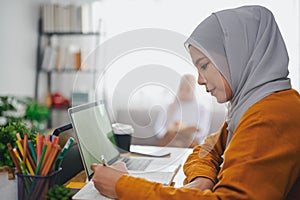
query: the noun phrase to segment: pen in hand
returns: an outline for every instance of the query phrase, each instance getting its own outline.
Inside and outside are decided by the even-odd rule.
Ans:
[[[107,163],[107,162],[104,157],[104,155],[101,155],[100,159],[103,165],[104,166],[108,166]]]

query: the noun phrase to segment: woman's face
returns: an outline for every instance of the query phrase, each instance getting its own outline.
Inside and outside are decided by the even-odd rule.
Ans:
[[[229,101],[232,97],[232,91],[228,83],[221,73],[220,73],[210,60],[200,51],[194,47],[190,45],[190,52],[192,59],[192,60],[198,71],[198,83],[199,85],[203,85],[206,87],[206,91],[216,98],[219,103],[223,103]]]

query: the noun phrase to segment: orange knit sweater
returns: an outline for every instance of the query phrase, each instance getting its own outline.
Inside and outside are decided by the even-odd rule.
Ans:
[[[234,133],[231,142],[225,149],[227,137],[226,123],[218,132],[208,137],[203,145],[195,147],[193,152],[187,160],[184,166],[184,171],[187,177],[185,181],[187,183],[199,176],[203,176],[211,179],[216,183],[213,190],[201,190],[185,188],[176,188],[155,183],[140,178],[136,178],[126,175],[122,176],[116,184],[116,190],[119,199],[177,199],[218,200],[249,199],[268,200],[291,199],[296,196],[300,198],[297,193],[300,189],[299,185],[300,167],[300,98],[298,92],[292,89],[271,94],[258,102],[248,109],[241,119]]]

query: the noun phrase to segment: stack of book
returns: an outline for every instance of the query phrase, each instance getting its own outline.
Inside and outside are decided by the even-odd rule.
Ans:
[[[67,5],[59,4],[51,4],[47,3],[42,5],[41,7],[43,30],[43,32],[80,32],[82,33],[97,32],[99,27],[99,19],[95,18],[92,11],[94,4],[90,4],[86,3],[81,5],[75,5],[71,4]]]

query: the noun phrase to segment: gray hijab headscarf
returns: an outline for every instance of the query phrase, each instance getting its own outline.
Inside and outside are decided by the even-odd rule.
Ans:
[[[242,115],[254,104],[265,97],[275,92],[291,88],[290,81],[288,77],[288,64],[289,60],[285,44],[274,18],[271,12],[266,8],[259,6],[245,6],[234,9],[225,10],[214,13],[199,24],[185,43],[186,47],[192,45],[206,55],[228,82],[232,90],[233,96],[229,103],[227,120],[228,128],[228,133],[227,145],[228,145],[237,126]]]

